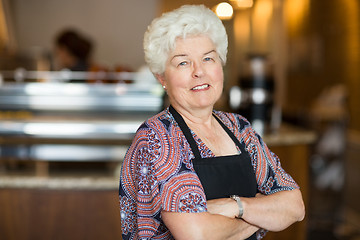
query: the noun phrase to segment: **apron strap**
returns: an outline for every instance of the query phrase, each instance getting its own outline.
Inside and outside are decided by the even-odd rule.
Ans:
[[[169,108],[170,113],[172,114],[176,121],[179,125],[187,140],[188,141],[193,153],[195,157],[195,159],[201,159],[201,157],[200,152],[194,139],[189,128],[188,127],[181,115],[170,105]],[[231,130],[213,113],[213,115],[218,122],[231,138],[240,149],[241,151],[245,150],[244,146],[239,141]]]
[[[213,115],[218,122],[231,138],[240,149],[243,150],[244,147],[236,137],[234,134],[222,121],[213,113]]]
[[[200,152],[194,139],[192,136],[191,132],[181,115],[170,105],[169,108],[170,113],[172,114],[178,124],[179,124],[180,128],[184,134],[190,146],[195,157],[195,159],[201,159],[201,157]]]

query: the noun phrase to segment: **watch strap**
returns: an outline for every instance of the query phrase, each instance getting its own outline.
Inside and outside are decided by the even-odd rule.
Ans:
[[[244,210],[243,207],[242,202],[239,196],[237,195],[231,195],[230,198],[236,201],[239,209],[239,213],[238,216],[235,217],[239,219],[242,218]]]

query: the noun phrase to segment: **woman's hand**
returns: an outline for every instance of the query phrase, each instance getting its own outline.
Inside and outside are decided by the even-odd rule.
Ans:
[[[302,200],[301,192],[297,189],[290,191],[283,191],[269,195],[264,195],[259,193],[253,198],[240,197],[244,208],[244,214],[241,219],[255,226],[272,231],[280,231],[286,228],[295,222],[300,221],[304,218],[305,211],[304,208],[304,204]],[[239,212],[237,202],[230,198],[221,198],[207,201],[208,208],[208,212],[212,214],[217,214],[231,218],[235,218]]]
[[[255,197],[264,197],[267,196],[260,193],[257,193]]]
[[[236,202],[237,201],[235,201],[229,197],[230,198],[222,198],[218,199],[208,200],[207,203],[208,212],[212,214],[217,214],[232,218],[235,218],[239,212],[238,206]],[[257,193],[255,197],[258,198],[267,196],[260,193]]]
[[[217,214],[232,218],[235,218],[239,212],[237,202],[230,198],[219,198],[221,199],[208,200],[207,203],[208,212],[212,214]]]
[[[295,189],[288,191],[283,191],[268,195],[257,194],[255,198],[241,198],[243,205],[244,209],[244,213],[242,217],[247,223],[253,224],[267,230],[272,231],[280,231],[286,228],[295,222],[303,220],[305,213],[304,203],[303,202],[301,193],[299,189]]]

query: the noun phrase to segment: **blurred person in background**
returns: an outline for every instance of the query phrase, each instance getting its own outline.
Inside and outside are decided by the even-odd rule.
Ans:
[[[55,41],[55,61],[58,69],[67,69],[73,71],[89,71],[91,68],[91,56],[93,48],[92,42],[86,37],[81,34],[77,31],[72,29],[67,29],[57,34]]]

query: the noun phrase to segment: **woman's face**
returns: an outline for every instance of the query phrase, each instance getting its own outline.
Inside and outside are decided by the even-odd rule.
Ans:
[[[189,37],[185,39],[179,38],[176,41],[175,49],[170,53],[166,65],[164,74],[157,76],[161,84],[165,87],[171,104],[178,110],[184,109],[188,111],[207,108],[212,108],[215,103],[221,96],[223,88],[223,71],[221,61],[213,43],[207,36],[199,36]]]

